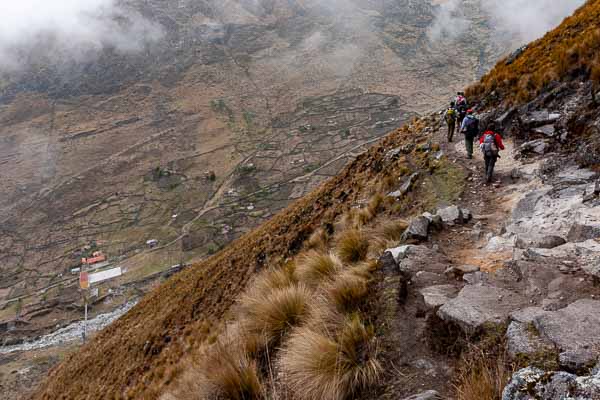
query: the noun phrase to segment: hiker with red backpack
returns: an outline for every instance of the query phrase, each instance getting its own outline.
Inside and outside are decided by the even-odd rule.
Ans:
[[[479,127],[479,121],[473,114],[473,110],[469,109],[465,118],[462,123],[461,127],[461,131],[465,137],[465,143],[467,155],[468,159],[472,159],[473,155],[473,150],[474,142],[475,138],[479,136],[480,132]]]
[[[485,175],[487,184],[491,183],[492,181],[494,169],[496,162],[499,157],[499,151],[505,149],[502,139],[502,136],[496,132],[495,124],[490,123],[480,139],[480,148],[483,154],[485,162]]]

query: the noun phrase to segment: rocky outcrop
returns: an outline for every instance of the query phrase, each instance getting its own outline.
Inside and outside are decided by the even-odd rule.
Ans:
[[[550,400],[563,400],[567,399],[576,400],[591,400],[600,398],[600,368],[594,369],[590,375],[584,376],[578,376],[565,372],[548,372],[532,367],[528,367],[515,373],[509,383],[505,388],[502,395],[502,400],[535,400],[539,399]]]
[[[515,355],[522,354],[529,356],[535,356],[539,351],[549,347],[554,347],[558,354],[560,366],[568,370],[575,371],[588,368],[594,364],[600,356],[600,301],[583,299],[575,302],[567,307],[556,311],[547,311],[538,307],[531,307],[510,315],[513,321],[508,337],[509,350]],[[525,329],[527,334],[522,334]]]
[[[425,306],[429,309],[436,309],[442,306],[457,296],[459,289],[453,285],[438,285],[434,286],[431,286],[420,290],[419,292],[423,299]]]
[[[449,225],[462,224],[465,220],[463,213],[463,210],[458,207],[456,205],[437,210],[437,215],[441,218],[444,224]]]
[[[523,307],[528,303],[527,299],[517,293],[495,287],[489,286],[469,285],[462,289],[457,297],[445,303],[437,312],[438,317],[444,321],[453,323],[457,325],[467,334],[475,334],[486,326],[497,326],[507,322],[511,313]]]
[[[408,228],[407,228],[402,237],[402,241],[424,241],[428,239],[429,227],[430,223],[428,219],[422,216],[419,216],[411,221]]]

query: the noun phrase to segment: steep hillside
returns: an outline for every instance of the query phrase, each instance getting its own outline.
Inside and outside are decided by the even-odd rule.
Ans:
[[[597,91],[600,84],[600,56],[598,52],[600,45],[600,4],[596,1],[589,1],[573,15],[567,18],[559,27],[542,38],[520,49],[498,64],[476,84],[469,88],[469,95],[489,99],[494,104],[500,101],[513,104],[521,104],[553,89],[561,82],[577,80],[591,81]]]
[[[416,119],[390,134],[346,165],[340,161],[379,137],[387,128],[384,122],[371,124],[373,107],[386,119],[403,112],[407,119],[412,111],[384,87],[399,76],[386,61],[381,68],[369,68],[373,55],[363,57],[344,78],[317,74],[327,91],[278,78],[286,74],[267,62],[281,46],[279,35],[264,58],[265,47],[243,57],[234,54],[235,29],[242,29],[246,40],[255,29],[282,28],[272,21],[231,27],[216,46],[228,52],[229,66],[244,72],[227,86],[208,85],[218,93],[245,88],[233,103],[216,95],[212,104],[197,93],[207,87],[197,81],[208,69],[221,78],[219,66],[191,66],[182,81],[188,84],[164,89],[183,109],[162,110],[168,124],[146,139],[138,129],[138,144],[162,155],[167,150],[153,147],[155,135],[183,153],[189,149],[170,134],[195,118],[192,110],[200,104],[214,119],[205,120],[207,129],[218,120],[237,146],[245,146],[231,126],[241,122],[257,129],[259,148],[240,152],[238,161],[223,167],[211,192],[189,192],[185,183],[177,194],[197,202],[185,223],[165,236],[168,243],[205,243],[214,236],[214,225],[202,236],[203,218],[239,217],[240,208],[253,212],[263,196],[282,201],[253,223],[242,224],[237,236],[262,219],[268,222],[238,238],[215,255],[184,270],[154,290],[133,309],[54,369],[35,395],[35,399],[136,398],[262,398],[404,398],[425,389],[437,390],[442,396],[469,399],[497,399],[510,379],[505,399],[556,398],[573,395],[591,399],[599,393],[592,369],[600,353],[597,288],[600,221],[597,179],[600,115],[596,101],[597,19],[599,0],[590,1],[556,30],[500,64],[469,91],[478,104],[484,126],[494,120],[505,134],[509,148],[498,165],[498,181],[488,188],[480,184],[481,160],[465,161],[461,144],[444,144],[438,114]],[[407,29],[402,14],[380,13],[375,19],[387,28],[375,34],[386,46],[374,46],[387,57],[396,52],[420,57],[421,40],[410,41],[406,32],[421,29],[418,16],[429,15],[421,2],[404,2],[415,25]],[[107,200],[97,205],[78,203],[77,192],[92,192],[108,171],[91,165],[94,179],[76,178],[55,185],[66,190],[54,200],[59,221],[70,213],[66,200],[77,203],[77,216],[110,210],[115,184],[105,180]],[[318,152],[326,169],[310,168],[294,174],[276,166],[286,156],[276,152],[312,133],[333,140]],[[107,170],[143,175],[131,169],[143,164],[148,171],[145,192],[131,197],[152,199],[158,209],[168,203],[159,194],[162,174],[153,182],[151,161],[140,162],[136,144],[110,157]],[[255,311],[289,288],[300,300],[300,312],[272,322]],[[334,279],[316,277],[309,265],[311,250],[334,260],[328,264]],[[274,13],[241,2],[235,17],[256,19]],[[151,207],[144,214],[162,226],[171,217],[172,207],[161,214]],[[49,217],[33,203],[25,203],[34,217],[30,226],[38,226]],[[535,382],[529,393],[522,393],[528,370],[512,377],[513,369],[529,367]],[[243,188],[242,200],[229,203],[221,200],[230,187]],[[315,368],[321,348],[332,365],[325,372]],[[376,89],[344,90],[358,82],[371,82],[373,70]],[[320,183],[319,187],[270,218],[266,217]],[[233,365],[232,370],[216,368],[215,355]],[[365,135],[355,142],[343,142],[347,128],[350,135]],[[275,175],[267,193],[257,184]],[[259,70],[272,72],[271,85],[262,80]],[[306,15],[294,8],[276,17]],[[310,60],[296,71],[305,80]],[[346,143],[345,153],[331,150],[338,143]],[[141,231],[118,230],[126,239]],[[348,376],[340,377],[340,353]],[[170,167],[169,177],[178,176],[180,169]],[[388,43],[398,36],[411,43]],[[122,127],[143,122],[124,119]],[[127,214],[126,202],[114,208]],[[268,280],[273,269],[284,274]],[[560,390],[560,377],[571,383]],[[131,226],[145,219],[139,212]],[[40,194],[52,199],[55,189]],[[247,41],[236,50],[253,48]],[[259,275],[271,285],[264,290]],[[231,336],[244,346],[232,346]],[[143,100],[128,105],[138,109]],[[557,397],[539,397],[552,391]],[[566,54],[573,63],[561,62]],[[19,121],[19,111],[9,115]]]
[[[472,6],[468,13],[477,24],[456,43],[430,40],[427,33],[435,17],[436,6],[428,2],[410,0],[389,2],[337,1],[333,5],[319,1],[128,1],[126,3],[163,29],[163,36],[132,55],[108,49],[87,63],[34,57],[20,72],[2,75],[0,90],[0,265],[0,325],[4,343],[11,344],[36,337],[81,318],[83,300],[77,290],[77,270],[81,257],[97,250],[105,252],[112,266],[120,266],[126,275],[102,286],[91,310],[93,315],[105,313],[146,292],[170,273],[169,267],[203,259],[257,226],[340,171],[355,155],[417,114],[444,104],[455,89],[474,79],[501,55],[505,47],[494,42],[481,9]],[[158,247],[149,249],[148,240],[158,240]]]

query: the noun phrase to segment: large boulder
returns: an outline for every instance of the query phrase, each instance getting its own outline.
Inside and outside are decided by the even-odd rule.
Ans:
[[[500,288],[489,286],[470,285],[463,288],[457,297],[444,304],[437,312],[438,317],[444,321],[454,323],[460,327],[467,334],[475,334],[486,326],[491,325],[499,325],[507,322],[511,313],[521,308],[527,304],[528,300],[519,294]]]
[[[557,350],[561,367],[571,370],[580,370],[592,366],[600,355],[600,301],[596,300],[583,299],[575,302],[565,308],[555,311],[546,311],[538,307],[530,307],[512,314],[512,319],[517,322],[531,327],[530,329],[538,333],[535,337],[529,337],[530,342],[526,345],[535,351],[537,347],[535,341],[539,339],[552,344]]]
[[[422,297],[425,304],[427,308],[432,309],[436,309],[442,306],[452,299],[456,297],[458,290],[454,285],[437,285],[421,289],[419,292]]]
[[[591,400],[600,398],[600,368],[596,368],[590,375],[584,376],[578,376],[565,372],[548,372],[531,367],[517,371],[503,391],[502,400],[535,400],[539,399],[550,400],[563,400],[567,399],[576,400]]]
[[[456,205],[444,208],[438,210],[436,214],[442,219],[443,223],[448,225],[463,224],[464,220],[463,210],[458,207]]]
[[[411,221],[408,228],[407,228],[402,237],[403,241],[415,240],[416,241],[423,241],[428,239],[429,227],[430,223],[428,219],[422,216],[419,216]]]

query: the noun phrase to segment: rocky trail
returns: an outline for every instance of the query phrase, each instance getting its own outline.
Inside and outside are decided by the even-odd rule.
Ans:
[[[451,398],[456,393],[455,382],[457,362],[452,356],[467,342],[476,342],[487,335],[500,333],[509,359],[517,367],[528,366],[513,376],[513,380],[505,391],[503,399],[529,399],[528,385],[547,399],[573,394],[578,399],[600,399],[600,379],[598,368],[592,370],[600,355],[600,291],[598,285],[600,258],[599,201],[596,186],[597,172],[579,168],[558,154],[524,156],[525,145],[518,146],[512,139],[505,139],[506,150],[497,164],[494,183],[488,186],[483,183],[483,158],[477,150],[473,160],[467,160],[463,140],[448,144],[443,127],[435,138],[441,145],[441,150],[450,162],[461,166],[468,174],[465,190],[456,205],[441,206],[436,215],[426,213],[410,222],[416,233],[425,226],[425,236],[418,237],[420,243],[402,246],[391,251],[400,269],[410,275],[408,296],[384,345],[387,361],[395,368],[386,378],[390,383],[378,397],[389,398],[423,392],[417,399]]]

